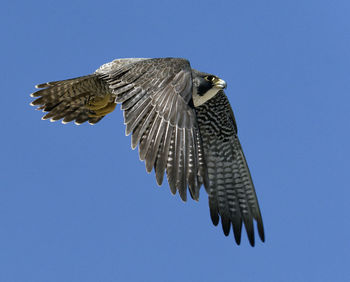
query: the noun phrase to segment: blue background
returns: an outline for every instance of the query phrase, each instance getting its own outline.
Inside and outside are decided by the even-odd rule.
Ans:
[[[350,63],[350,2],[318,0],[183,1],[8,1],[2,5],[0,13],[1,35],[1,79],[0,246],[0,282],[34,281],[255,281],[350,281],[349,149]],[[163,57],[167,56],[188,58],[194,68],[216,74],[228,82],[227,94],[235,111],[241,139],[255,183],[265,225],[266,243],[257,242],[256,247],[251,248],[244,233],[241,246],[236,246],[232,234],[226,239],[220,227],[211,226],[206,192],[202,190],[200,202],[184,202],[170,194],[167,183],[158,188],[153,174],[147,175],[143,163],[139,162],[137,152],[130,149],[130,137],[125,137],[122,114],[119,108],[96,126],[53,123],[40,120],[42,113],[29,106],[35,84],[89,74],[102,64],[118,57]]]

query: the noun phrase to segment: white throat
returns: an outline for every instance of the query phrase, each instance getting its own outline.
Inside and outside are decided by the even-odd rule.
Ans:
[[[193,89],[193,93],[192,97],[193,97],[194,106],[197,107],[202,105],[215,96],[222,88],[220,87],[213,87],[202,96],[197,94],[197,88],[194,87]]]

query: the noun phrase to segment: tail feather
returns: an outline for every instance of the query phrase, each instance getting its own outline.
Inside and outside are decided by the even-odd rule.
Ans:
[[[52,86],[59,85],[57,84],[67,83],[73,81],[77,82],[78,79],[82,79],[90,76],[88,75],[89,76],[84,76],[76,78],[69,79],[57,81],[53,81],[40,84],[36,85],[35,84],[35,88],[39,88],[38,89],[42,88],[46,88]]]
[[[39,107],[36,109],[48,112],[42,119],[50,119],[53,121],[63,119],[62,123],[67,123],[75,120],[76,125],[87,121],[91,124],[95,124],[99,121],[109,112],[108,109],[113,108],[114,101],[114,97],[111,96],[106,85],[95,74],[59,81],[48,82],[36,85],[36,88],[41,89],[30,95],[38,98],[31,103],[31,105]],[[99,107],[96,108],[97,101]]]

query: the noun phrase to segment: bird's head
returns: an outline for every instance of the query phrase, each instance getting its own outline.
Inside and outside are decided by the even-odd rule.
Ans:
[[[214,75],[197,71],[192,69],[193,92],[193,96],[192,94],[194,105],[196,107],[200,106],[215,96],[220,90],[224,89],[227,85],[225,81]]]

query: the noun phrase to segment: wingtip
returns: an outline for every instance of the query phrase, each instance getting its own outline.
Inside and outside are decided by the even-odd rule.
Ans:
[[[127,124],[123,123],[126,125],[125,132],[125,136],[129,136],[131,134],[131,130],[128,129]]]
[[[175,196],[176,194],[176,190],[174,190],[170,188],[170,190],[171,194]]]
[[[263,222],[258,222],[258,233],[260,238],[262,242],[265,242],[265,236],[264,229],[262,223]]]
[[[226,237],[229,236],[230,231],[231,227],[231,223],[228,218],[222,217],[221,218],[222,228],[223,232]]]
[[[199,201],[199,189],[197,189],[197,187],[190,184],[192,183],[189,183],[188,188],[188,189],[190,193],[191,198],[197,202]]]
[[[199,194],[197,198],[197,195],[196,197],[192,197],[192,198],[195,202],[199,202]]]
[[[235,241],[238,246],[241,244],[241,236],[237,237],[235,235]]]
[[[253,232],[247,233],[249,242],[252,247],[256,246],[255,245],[255,241],[254,230]]]
[[[187,202],[187,195],[186,191],[184,192],[179,191],[179,193],[180,197],[183,202]]]
[[[242,219],[240,217],[236,217],[232,222],[233,228],[233,232],[235,240],[238,246],[241,242],[242,230]]]
[[[163,173],[159,172],[160,171],[156,169],[156,173],[155,171],[156,177],[156,182],[158,186],[161,186],[163,182],[164,175],[164,171]]]
[[[213,225],[216,226],[219,224],[219,217],[217,212],[211,211],[210,210],[210,215]]]

